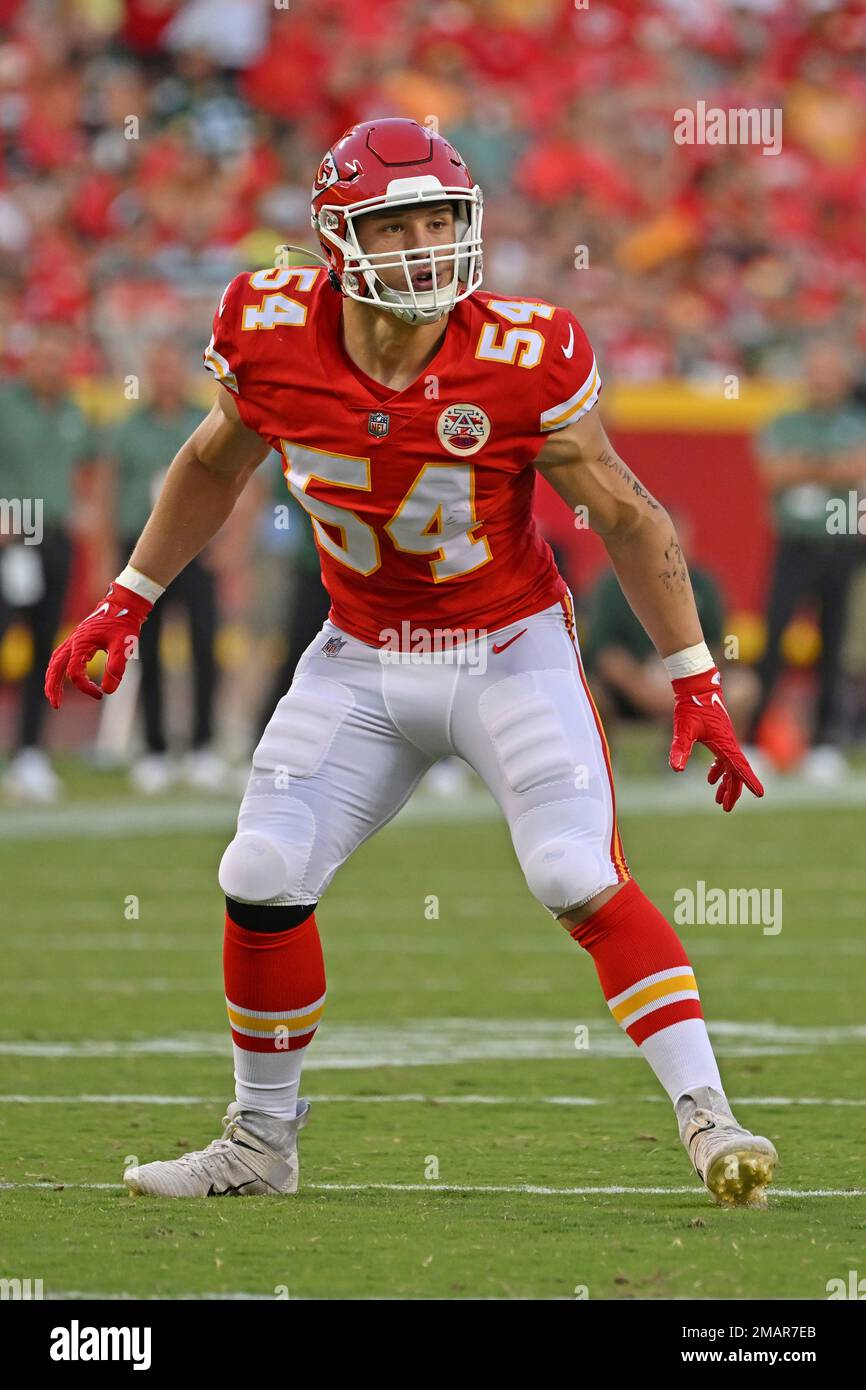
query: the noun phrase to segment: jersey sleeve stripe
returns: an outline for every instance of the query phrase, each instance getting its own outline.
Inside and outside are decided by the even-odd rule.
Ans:
[[[203,354],[204,365],[222,385],[230,389],[236,394],[238,393],[238,384],[235,374],[231,371],[228,361],[213,347],[213,338]]]
[[[560,428],[576,420],[590,409],[597,401],[601,386],[595,359],[593,358],[592,368],[586,381],[568,400],[545,411],[541,415],[540,427],[542,431]]]

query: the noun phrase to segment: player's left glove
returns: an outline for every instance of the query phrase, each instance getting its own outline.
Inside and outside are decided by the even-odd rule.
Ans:
[[[739,747],[721,692],[721,676],[716,667],[699,674],[672,680],[675,702],[673,715],[674,735],[668,762],[674,771],[684,770],[695,742],[704,743],[716,757],[706,778],[711,785],[718,783],[715,800],[729,813],[739,799],[744,783],[756,797],[764,796],[764,789]]]

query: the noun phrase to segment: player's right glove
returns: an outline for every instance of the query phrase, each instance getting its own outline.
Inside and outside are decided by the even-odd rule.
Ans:
[[[44,689],[46,697],[55,710],[61,706],[64,675],[82,692],[98,700],[105,694],[113,693],[119,685],[128,659],[133,655],[141,628],[153,606],[149,599],[113,581],[100,603],[53,653],[47,669]],[[87,676],[86,666],[97,651],[107,651],[107,659],[100,687]]]

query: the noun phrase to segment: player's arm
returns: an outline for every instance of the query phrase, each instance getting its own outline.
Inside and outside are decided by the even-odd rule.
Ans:
[[[616,453],[593,408],[572,423],[547,438],[535,461],[538,469],[572,509],[585,506],[589,525],[602,538],[626,598],[666,664],[675,689],[674,736],[669,764],[677,771],[683,771],[695,741],[704,742],[716,756],[708,778],[717,788],[716,799],[727,811],[732,809],[745,784],[758,797],[764,790],[740,750],[721,697],[720,678],[703,636],[685,560],[671,518]]]
[[[223,526],[249,478],[269,452],[269,446],[243,423],[230,393],[220,385],[215,406],[182,447],[171,464],[158,499],[127,566],[109,588],[103,600],[53,654],[46,673],[45,696],[56,709],[60,705],[65,674],[84,693],[98,699],[117,688],[144,621],[159,595]],[[98,650],[109,653],[101,688],[87,677],[86,665]]]
[[[181,448],[169,468],[158,499],[131,556],[129,564],[164,589],[206,545],[226,522],[250,476],[269,453],[269,445],[243,424],[231,393],[220,385],[214,407]]]
[[[572,509],[585,506],[589,525],[602,539],[628,602],[663,658],[704,641],[686,566],[672,520],[660,503],[647,491],[615,451],[594,409],[575,423],[549,436],[536,459],[536,467]]]

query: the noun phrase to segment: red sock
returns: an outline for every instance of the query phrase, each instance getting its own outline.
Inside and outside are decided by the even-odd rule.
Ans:
[[[613,1016],[637,1045],[664,1029],[688,1019],[703,1019],[695,978],[684,948],[672,926],[632,879],[587,920],[566,930],[592,956],[604,994]]]
[[[224,973],[227,1008],[231,1027],[237,1100],[245,1107],[290,1121],[297,1113],[300,1078],[307,1047],[314,1036],[324,1008],[326,989],[324,962],[314,913],[297,927],[278,932],[247,929],[234,922],[227,911],[224,941]]]
[[[256,931],[238,926],[226,912],[223,961],[226,999],[234,1044],[243,1050],[269,1053],[290,1051],[304,1047],[311,1041],[323,1011],[326,989],[324,961],[314,912],[299,926],[280,932]]]

